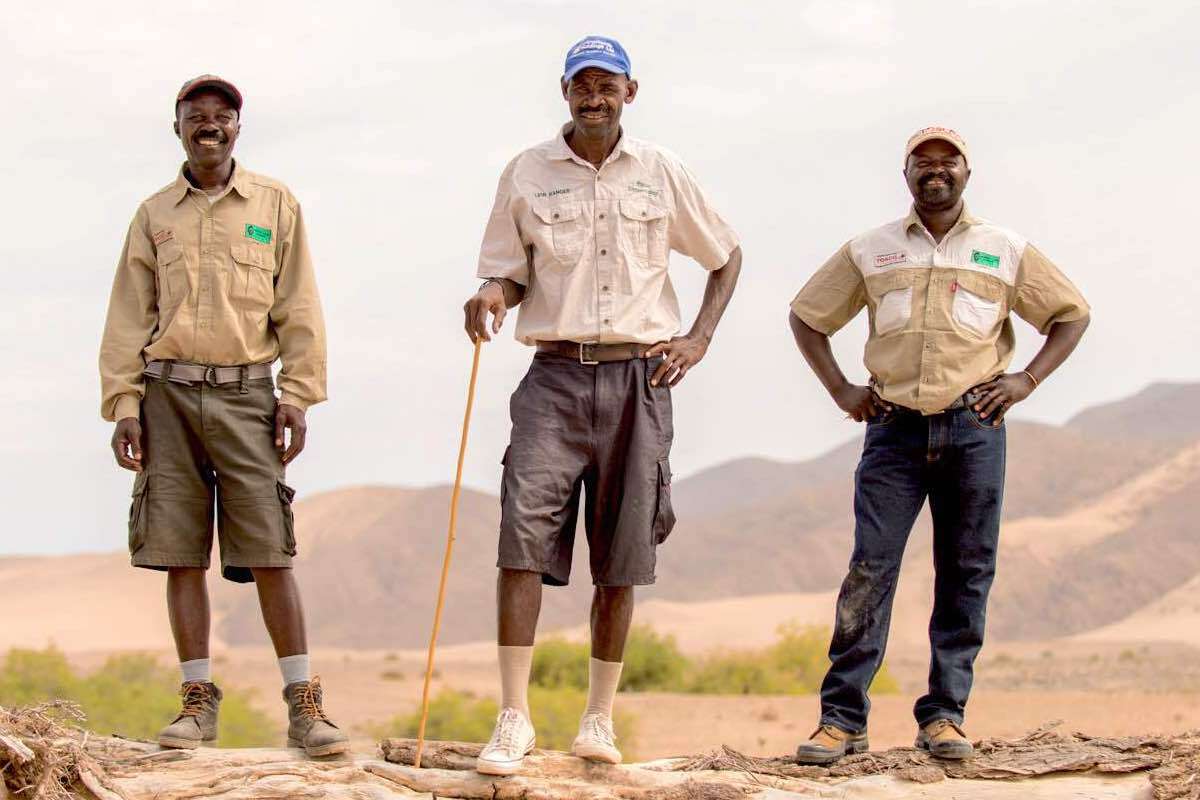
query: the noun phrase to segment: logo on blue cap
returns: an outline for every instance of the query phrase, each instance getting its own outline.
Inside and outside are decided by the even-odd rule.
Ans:
[[[563,79],[568,81],[581,70],[591,67],[596,67],[612,73],[630,75],[631,67],[628,55],[620,43],[613,38],[601,36],[589,36],[579,41],[569,49],[565,62]]]

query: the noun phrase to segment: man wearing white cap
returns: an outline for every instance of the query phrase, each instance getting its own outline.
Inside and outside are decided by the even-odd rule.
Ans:
[[[915,518],[928,497],[934,526],[935,598],[930,625],[931,657],[928,692],[913,709],[919,728],[916,745],[944,758],[966,758],[974,751],[962,728],[976,658],[983,641],[986,601],[995,571],[1005,467],[1005,413],[1025,398],[1071,354],[1089,324],[1089,308],[1083,297],[1057,267],[1020,235],[969,214],[961,198],[970,175],[966,142],[950,128],[930,127],[913,134],[904,151],[904,174],[914,202],[909,215],[853,238],[814,274],[791,304],[790,324],[802,353],[838,406],[853,420],[868,422],[863,454],[855,476],[855,537],[849,572],[839,593],[830,667],[821,689],[821,724],[796,755],[801,763],[822,764],[867,748],[868,689],[883,660],[901,558]],[[850,384],[833,357],[828,338],[866,307],[871,322],[864,360],[871,377],[867,386]],[[1006,374],[1016,344],[1009,312],[1014,312],[1047,336],[1042,348],[1024,370]]]
[[[510,405],[513,428],[503,462],[497,591],[502,707],[493,736],[478,758],[478,771],[502,776],[516,772],[535,741],[526,694],[543,585],[567,584],[581,495],[587,495],[583,511],[594,589],[588,704],[571,752],[588,760],[620,762],[611,715],[633,610],[634,586],[654,583],[656,551],[672,529],[670,448],[673,436],[671,389],[703,358],[735,285],[742,264],[739,241],[676,155],[626,135],[620,125],[622,109],[635,100],[638,88],[625,50],[615,39],[591,35],[570,47],[560,85],[572,119],[550,140],[520,153],[504,171],[484,237],[476,275],[487,280],[464,307],[466,332],[472,341],[498,332],[508,309],[520,304],[515,337],[538,350]],[[691,329],[681,336],[680,308],[667,270],[670,250],[686,254],[710,272],[703,302]]]

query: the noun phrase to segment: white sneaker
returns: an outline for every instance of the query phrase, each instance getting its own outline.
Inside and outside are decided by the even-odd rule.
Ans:
[[[622,756],[615,744],[616,739],[611,718],[601,713],[584,714],[581,721],[578,735],[573,742],[571,751],[572,755],[590,760],[613,764],[621,764]]]
[[[525,756],[535,747],[535,732],[532,725],[522,712],[514,708],[504,708],[499,715],[492,737],[482,750],[477,760],[476,771],[483,774],[505,776],[515,774],[521,767]]]

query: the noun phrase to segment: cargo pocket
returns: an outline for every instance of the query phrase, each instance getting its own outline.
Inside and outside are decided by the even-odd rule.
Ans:
[[[179,305],[189,292],[187,268],[182,249],[178,242],[171,238],[157,247],[156,256],[158,283],[158,303],[161,310],[169,310]]]
[[[539,232],[543,248],[552,250],[559,266],[568,269],[574,268],[582,255],[584,243],[584,227],[580,218],[581,208],[578,203],[564,203],[556,206],[534,206],[532,210],[536,217],[543,223]]]
[[[625,198],[620,201],[622,239],[633,260],[644,265],[666,267],[668,251],[665,245],[666,239],[667,210],[640,198]]]
[[[653,531],[655,544],[662,544],[667,538],[675,525],[676,519],[671,502],[671,471],[668,459],[661,459],[657,465],[657,498],[656,509],[653,524]]]
[[[247,309],[265,312],[272,306],[274,299],[274,260],[273,253],[265,248],[240,242],[231,243],[230,253],[233,263],[230,286],[231,299],[239,306]]]
[[[955,322],[961,327],[981,337],[985,337],[993,330],[1000,318],[1006,292],[1005,285],[998,278],[961,269],[957,274],[954,286],[954,298],[952,304],[952,315]]]
[[[507,497],[508,460],[511,449],[511,444],[505,450],[500,462],[502,467],[500,490],[500,499],[502,507]]]
[[[866,282],[868,294],[875,301],[874,320],[875,335],[881,336],[904,329],[907,325],[912,315],[914,274],[910,271],[901,270],[868,277]]]
[[[128,524],[128,548],[131,556],[137,553],[145,544],[148,513],[147,504],[149,476],[145,471],[137,474],[133,485]]]
[[[284,544],[284,551],[290,556],[295,556],[297,552],[292,504],[295,494],[295,490],[288,486],[281,480],[277,482],[277,490],[281,506],[283,522]]]

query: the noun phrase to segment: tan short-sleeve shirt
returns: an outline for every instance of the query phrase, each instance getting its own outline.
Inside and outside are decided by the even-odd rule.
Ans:
[[[938,244],[913,210],[907,217],[866,232],[847,243],[813,275],[791,304],[792,311],[811,328],[830,336],[867,307],[870,327],[864,359],[879,395],[885,400],[929,414],[943,410],[968,389],[1006,371],[1016,342],[1009,312],[1014,312],[1045,334],[1054,323],[1084,319],[1091,311],[1079,291],[1049,259],[1018,234],[971,215],[965,208],[956,224]]]
[[[304,408],[326,399],[326,345],[324,323],[300,205],[282,183],[246,170],[237,163],[226,191],[213,199],[190,184],[181,170],[175,181],[142,202],[131,224],[116,271],[99,358],[103,418],[111,420],[138,416],[143,392],[142,370],[148,361],[168,359],[226,367],[283,360],[279,376],[280,402]]]
[[[517,314],[516,338],[527,344],[553,340],[655,343],[669,339],[681,329],[680,307],[667,269],[671,249],[692,258],[708,271],[723,267],[738,244],[738,236],[718,214],[692,174],[674,155],[659,147],[623,135],[599,170],[573,152],[565,141],[567,126],[553,139],[522,152],[504,170],[482,244],[477,273],[480,278],[508,278],[526,287],[526,294]]]

